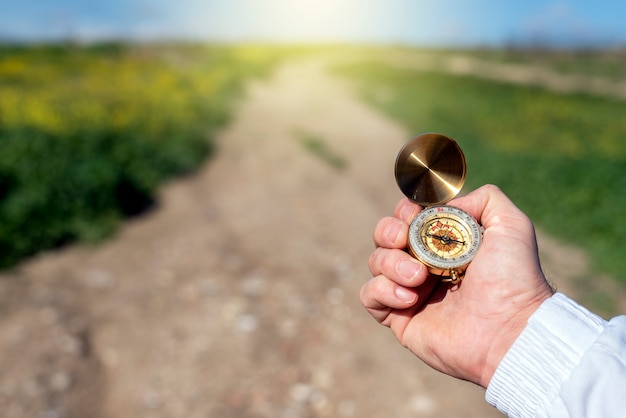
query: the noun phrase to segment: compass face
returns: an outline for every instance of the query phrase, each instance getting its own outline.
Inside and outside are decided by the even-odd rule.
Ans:
[[[409,231],[409,249],[412,254],[431,269],[435,274],[444,275],[450,275],[453,270],[460,274],[473,258],[478,250],[482,239],[481,228],[475,219],[465,211],[452,206],[441,205],[428,207],[417,216],[411,224]]]

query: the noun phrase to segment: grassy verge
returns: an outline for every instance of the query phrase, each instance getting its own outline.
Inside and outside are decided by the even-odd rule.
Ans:
[[[433,73],[422,73],[393,68],[377,63],[344,66],[338,72],[356,82],[366,100],[378,107],[407,126],[416,134],[427,131],[441,132],[457,139],[465,151],[468,161],[468,189],[487,183],[497,183],[544,230],[570,243],[588,249],[595,267],[616,277],[626,284],[626,259],[622,255],[622,242],[626,234],[626,134],[626,103],[587,95],[561,95],[530,87],[506,85],[468,77],[458,77]]]
[[[170,177],[193,170],[210,154],[214,146],[212,134],[227,122],[232,105],[240,93],[244,80],[265,74],[286,51],[258,47],[233,47],[190,45],[133,46],[120,44],[106,44],[87,47],[40,46],[24,47],[0,46],[0,267],[11,266],[25,256],[75,240],[97,241],[109,235],[123,217],[140,213],[152,204],[156,188]]]

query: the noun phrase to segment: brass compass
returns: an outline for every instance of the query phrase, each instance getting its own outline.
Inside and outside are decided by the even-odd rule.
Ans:
[[[466,178],[466,161],[462,150],[454,140],[444,135],[433,133],[427,133],[418,136],[407,142],[397,155],[395,166],[395,175],[398,186],[408,198],[424,207],[412,222],[409,229],[408,249],[411,255],[427,266],[431,273],[440,276],[442,281],[456,284],[461,281],[469,264],[476,254],[482,241],[482,227],[470,214],[458,208],[444,204],[459,194]]]

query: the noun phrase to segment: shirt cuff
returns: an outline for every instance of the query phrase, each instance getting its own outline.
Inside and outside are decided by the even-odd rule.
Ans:
[[[542,304],[539,308],[529,319],[528,324],[506,354],[493,375],[486,392],[486,401],[510,417],[535,417],[540,410],[546,410],[558,395],[561,385],[578,363],[585,352],[593,343],[606,325],[606,321],[581,306],[561,293],[556,293]]]

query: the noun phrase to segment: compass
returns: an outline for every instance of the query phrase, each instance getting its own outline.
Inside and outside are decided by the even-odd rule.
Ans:
[[[407,142],[398,153],[395,165],[395,175],[398,186],[408,198],[424,207],[410,225],[407,247],[410,254],[428,267],[430,273],[440,276],[442,281],[457,284],[462,280],[467,267],[476,254],[482,241],[482,226],[468,213],[459,208],[445,204],[459,193],[465,180],[466,172],[466,162],[463,152],[454,140],[444,135],[433,133],[427,133],[418,136]]]

